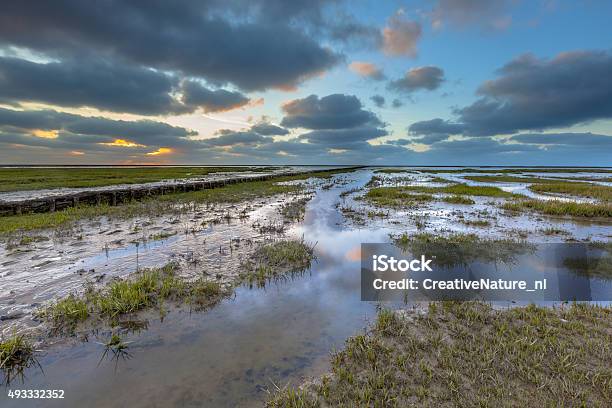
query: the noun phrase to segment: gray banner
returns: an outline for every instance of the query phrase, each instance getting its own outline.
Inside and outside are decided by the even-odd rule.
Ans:
[[[476,247],[468,248],[433,243],[425,245],[402,248],[394,244],[364,243],[361,247],[361,299],[365,301],[405,301],[464,300],[568,301],[612,301],[612,257],[609,244],[570,243],[554,244],[526,244],[481,248]]]

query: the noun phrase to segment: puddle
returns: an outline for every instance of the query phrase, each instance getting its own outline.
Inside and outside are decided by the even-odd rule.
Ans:
[[[361,170],[350,174],[335,177],[344,181],[328,188],[320,188],[308,204],[304,221],[290,228],[288,235],[305,239],[316,245],[317,262],[303,275],[272,283],[261,289],[238,288],[234,296],[206,313],[191,313],[183,309],[170,311],[162,321],[153,314],[145,331],[128,335],[130,359],[116,361],[107,358],[100,362],[109,333],[93,334],[87,342],[71,346],[54,346],[39,359],[44,371],[28,369],[25,386],[17,383],[13,387],[33,389],[64,389],[66,398],[62,401],[8,400],[0,394],[0,405],[5,407],[44,406],[104,407],[109,406],[147,407],[198,406],[242,407],[260,406],[267,397],[266,389],[300,383],[307,378],[318,376],[329,370],[329,352],[341,348],[346,338],[362,330],[376,315],[376,304],[360,301],[360,243],[365,242],[388,242],[390,233],[419,230],[412,217],[425,217],[428,231],[477,231],[480,235],[508,237],[515,229],[528,230],[530,240],[563,242],[565,237],[548,237],[537,232],[542,228],[553,226],[565,228],[574,239],[608,240],[610,225],[580,224],[570,221],[553,221],[529,215],[506,217],[493,206],[490,198],[477,198],[475,205],[462,207],[436,202],[415,210],[398,212],[387,218],[368,220],[366,227],[355,224],[343,217],[340,206],[348,205],[367,212],[367,204],[354,198],[360,191],[341,198],[340,193],[364,186],[373,174],[373,170]],[[174,255],[188,256],[189,250],[209,259],[207,265],[214,265],[214,260],[225,255],[236,263],[241,251],[219,255],[219,240],[244,234],[257,235],[252,226],[253,219],[270,219],[279,200],[271,200],[256,209],[248,222],[212,225],[188,236],[180,234],[138,248],[139,263],[155,263]],[[78,264],[80,269],[102,271],[105,265],[113,270],[131,270],[135,261],[136,245],[127,245],[92,254]],[[462,211],[468,213],[483,211],[495,220],[491,227],[478,229],[465,226],[457,215]],[[75,282],[72,271],[65,282]],[[113,230],[113,225],[98,228]]]

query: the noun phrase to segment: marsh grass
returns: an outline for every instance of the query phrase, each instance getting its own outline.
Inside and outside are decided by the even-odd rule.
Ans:
[[[148,237],[148,240],[154,241],[166,239],[176,235],[178,233],[174,232],[158,232],[160,233],[153,234]]]
[[[371,188],[365,195],[366,199],[376,205],[388,207],[413,207],[425,202],[433,201],[434,197],[429,194],[415,194],[403,187],[377,187],[375,188]]]
[[[243,271],[241,275],[243,280],[250,285],[265,286],[266,281],[282,277],[289,273],[299,273],[309,268],[314,259],[314,246],[306,243],[303,239],[298,240],[285,240],[263,245],[256,249],[252,256],[240,266]]]
[[[451,194],[451,197],[443,197],[442,200],[446,202],[458,204],[473,204],[474,201],[462,196],[476,196],[499,197],[521,197],[515,194],[504,191],[496,187],[480,186],[471,186],[464,184],[453,184],[439,187],[425,186],[380,187],[371,188],[364,197],[376,205],[392,207],[412,207],[416,206],[420,203],[438,200],[432,194]]]
[[[40,366],[36,357],[36,351],[31,343],[26,339],[24,335],[13,335],[11,338],[0,340],[0,371],[2,371],[4,379],[1,384],[8,386],[14,379],[19,378],[23,381],[25,369],[35,366]]]
[[[299,221],[303,219],[306,211],[306,205],[310,200],[310,196],[305,198],[300,198],[296,200],[290,201],[284,204],[280,207],[279,211],[285,220],[290,221]]]
[[[212,173],[224,172],[271,171],[279,167],[149,167],[116,167],[114,168],[9,168],[0,169],[0,191],[15,191],[66,187],[70,188],[93,187],[123,184],[131,184],[153,182],[168,179],[178,179],[202,177]]]
[[[574,304],[558,308],[542,308],[534,305],[518,308],[495,310],[486,304],[474,302],[432,302],[426,311],[398,313],[381,310],[375,323],[367,333],[348,338],[343,349],[331,355],[331,373],[315,381],[307,383],[298,390],[285,387],[267,403],[272,407],[304,406],[311,407],[321,406],[344,407],[353,406],[384,407],[426,406],[478,406],[485,407],[508,406],[540,407],[545,406],[610,406],[612,402],[612,374],[608,363],[612,360],[611,334],[612,330],[612,309],[586,304]]]
[[[51,323],[52,331],[57,332],[72,332],[77,328],[78,324],[92,318],[103,319],[117,325],[119,317],[131,314],[150,308],[161,308],[165,301],[186,302],[194,305],[199,308],[211,305],[219,301],[227,294],[219,283],[200,278],[196,280],[188,280],[178,276],[176,272],[178,267],[177,263],[170,263],[160,268],[142,269],[129,279],[116,279],[108,283],[105,287],[98,289],[90,285],[82,296],[72,294],[65,298],[58,301],[39,311],[37,315]]]
[[[479,182],[490,183],[504,183],[502,182],[511,183],[555,183],[559,180],[553,180],[539,177],[535,177],[527,176],[523,177],[507,175],[479,175],[477,176],[468,176],[462,177],[468,180]]]
[[[414,173],[415,171],[410,169],[404,168],[386,168],[384,169],[380,169],[375,171],[375,173],[387,174],[406,173]]]
[[[535,184],[530,186],[529,189],[537,193],[554,194],[564,194],[581,197],[596,199],[605,202],[612,202],[612,187],[610,186],[589,183],[571,182],[557,182],[552,183],[540,184]]]
[[[441,201],[451,204],[467,205],[471,205],[475,204],[475,201],[470,198],[458,195],[453,195],[451,196],[447,196],[441,199],[443,200]]]
[[[563,264],[564,266],[579,275],[604,279],[612,279],[612,242],[605,242],[597,241],[588,243],[589,249],[596,252],[582,257],[573,257],[564,259]]]
[[[140,216],[159,216],[163,214],[178,214],[194,211],[198,205],[211,205],[221,203],[235,203],[284,194],[300,192],[304,187],[300,184],[279,184],[289,182],[305,180],[309,178],[329,178],[338,173],[346,172],[346,170],[332,170],[292,176],[280,176],[272,180],[245,182],[212,189],[201,190],[192,192],[163,195],[140,201],[134,201],[115,206],[104,204],[96,206],[83,205],[51,213],[39,213],[0,217],[0,233],[5,235],[19,231],[26,231],[50,228],[55,229],[68,226],[79,220],[106,217],[116,219],[125,219]]]
[[[451,267],[469,264],[476,261],[510,264],[514,262],[517,256],[532,252],[536,247],[522,240],[508,239],[493,239],[480,237],[476,234],[460,233],[454,233],[447,236],[428,233],[419,233],[411,235],[404,233],[398,236],[391,236],[393,243],[401,249],[416,254],[426,254],[436,258],[436,264],[445,267]]]
[[[112,355],[112,359],[115,360],[115,369],[117,368],[118,362],[121,359],[126,360],[131,359],[132,355],[129,351],[129,343],[124,341],[118,334],[114,333],[108,341],[104,343],[100,343],[104,346],[104,351],[98,363],[98,367],[101,363],[107,356]]]
[[[589,173],[612,173],[612,169],[592,167],[578,168],[536,168],[538,167],[530,168],[482,168],[478,169],[466,167],[467,168],[453,169],[418,169],[419,172],[424,173],[449,173],[453,174],[458,173],[494,173],[501,174],[524,173],[580,173],[584,172]]]
[[[554,216],[566,216],[590,218],[608,218],[612,217],[612,203],[579,203],[570,201],[552,200],[523,199],[504,203],[500,207],[506,210],[519,212],[524,211],[530,211],[542,214]]]
[[[464,219],[463,218],[462,223],[468,226],[479,227],[487,227],[491,225],[491,222],[488,220],[478,219],[474,219],[468,220]]]

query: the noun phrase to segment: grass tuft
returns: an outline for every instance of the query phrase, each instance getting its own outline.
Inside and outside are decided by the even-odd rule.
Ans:
[[[279,241],[258,247],[250,259],[242,264],[243,271],[242,276],[245,281],[252,285],[254,283],[258,286],[265,286],[266,281],[270,279],[278,278],[289,272],[300,272],[309,268],[314,258],[314,247],[306,243],[302,240],[293,240]]]
[[[74,331],[79,323],[86,321],[89,317],[99,317],[114,322],[119,317],[137,312],[148,308],[161,307],[166,300],[179,302],[186,301],[200,307],[206,307],[222,299],[226,293],[218,282],[207,281],[202,278],[192,281],[179,277],[176,273],[178,267],[177,263],[170,263],[160,268],[144,269],[138,272],[131,279],[115,279],[99,290],[91,287],[80,297],[73,294],[47,307],[37,314],[41,317],[47,319],[52,325],[53,331]]]
[[[15,378],[21,378],[23,380],[25,370],[30,367],[39,365],[35,355],[36,351],[30,342],[22,335],[15,335],[10,338],[1,340],[0,343],[0,369],[3,373],[4,378],[3,383],[8,386]]]

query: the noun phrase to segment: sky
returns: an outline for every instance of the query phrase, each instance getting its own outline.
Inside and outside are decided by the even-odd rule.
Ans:
[[[3,0],[0,5],[0,164],[242,164],[483,165],[612,166],[612,2],[601,0],[472,0],[352,1],[336,0],[148,0],[49,1]]]

